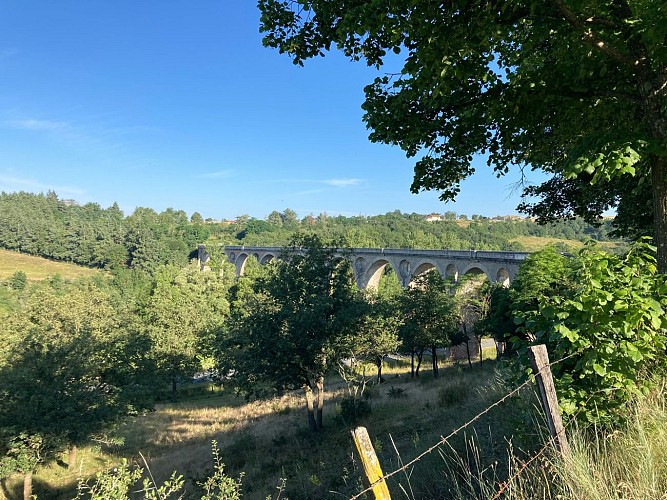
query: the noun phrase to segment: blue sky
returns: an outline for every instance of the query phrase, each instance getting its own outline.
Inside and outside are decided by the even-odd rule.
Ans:
[[[497,179],[480,159],[478,173],[464,184],[456,203],[442,204],[435,193],[410,194],[413,164],[398,148],[370,143],[362,119],[363,88],[376,74],[374,70],[334,53],[296,68],[287,57],[262,47],[258,13],[253,0],[144,0],[65,0],[61,1],[3,0],[0,4],[0,191],[56,192],[62,197],[109,206],[116,200],[127,215],[140,205],[161,211],[169,207],[214,218],[231,218],[245,213],[261,219],[273,210],[293,209],[302,217],[308,214],[372,215],[395,210],[423,213],[451,211],[468,214],[494,215],[515,213],[519,193],[512,190],[516,175]]]

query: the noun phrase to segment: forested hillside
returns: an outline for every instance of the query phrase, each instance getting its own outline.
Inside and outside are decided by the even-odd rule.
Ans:
[[[212,243],[284,246],[295,232],[313,233],[325,239],[343,239],[352,247],[503,250],[532,250],[521,242],[522,238],[541,237],[581,241],[591,239],[610,242],[611,221],[602,221],[598,228],[577,219],[543,226],[529,220],[491,220],[475,215],[470,219],[447,211],[445,220],[430,222],[421,214],[405,214],[397,211],[375,216],[329,216],[325,213],[300,219],[293,210],[274,211],[263,220],[240,215],[233,221],[204,221],[197,212],[189,218],[184,211],[170,208],[160,213],[152,209],[140,207],[127,217],[116,204],[106,209],[95,203],[80,205],[71,200],[62,200],[54,193],[36,194],[22,193],[0,193],[0,248],[88,266],[111,269],[127,267],[151,272],[162,264],[185,265],[200,242]]]

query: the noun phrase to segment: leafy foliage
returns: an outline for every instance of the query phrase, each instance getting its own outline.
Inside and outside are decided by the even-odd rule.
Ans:
[[[197,264],[194,263],[182,269],[171,266],[161,267],[157,274],[155,286],[143,312],[147,330],[153,345],[153,353],[157,361],[158,370],[172,385],[172,394],[176,397],[176,386],[178,381],[192,376],[202,369],[202,360],[210,350],[210,345],[216,329],[220,328],[229,311],[229,303],[227,297],[230,279],[225,280],[215,273],[201,273]]]
[[[365,87],[364,119],[371,130],[370,140],[400,146],[408,157],[417,157],[412,191],[439,189],[443,200],[453,199],[459,191],[461,181],[473,173],[472,156],[482,153],[499,176],[515,167],[541,169],[553,179],[526,194],[546,196],[545,204],[535,207],[536,214],[585,215],[593,220],[611,206],[638,215],[633,219],[625,216],[619,230],[641,233],[647,220],[653,220],[662,272],[667,271],[667,55],[665,48],[667,13],[663,0],[576,2],[534,2],[529,0],[445,2],[401,0],[386,3],[372,0],[260,0],[261,24],[265,45],[290,55],[296,65],[336,47],[349,57],[377,67],[387,64],[391,70]],[[633,204],[649,191],[654,203]],[[393,70],[396,60],[392,53],[401,54],[401,69]],[[533,212],[531,204],[522,208]]]
[[[25,433],[21,433],[20,435],[10,438],[7,444],[3,443],[4,446],[0,446],[0,450],[3,456],[0,456],[0,478],[4,478],[15,473],[29,474],[34,470],[38,463],[42,461],[44,453],[44,443],[42,438],[37,434],[29,435]]]
[[[204,489],[204,494],[200,500],[237,500],[241,498],[241,482],[243,477],[243,473],[236,479],[230,477],[225,474],[224,469],[225,465],[221,462],[219,449],[215,440],[212,440],[212,451],[214,462],[214,469],[213,474],[208,477],[205,481],[198,484]]]
[[[304,388],[309,406],[309,422],[314,431],[321,427],[321,398],[317,423],[312,412],[311,390],[316,387],[322,399],[323,381],[328,369],[336,362],[336,340],[356,321],[350,305],[354,300],[355,287],[348,261],[335,258],[332,248],[341,247],[334,242],[327,245],[315,236],[296,236],[290,247],[286,248],[280,260],[268,268],[268,274],[254,282],[254,292],[242,302],[247,309],[231,326],[230,339],[221,349],[233,348],[235,353],[233,363],[234,381],[238,388],[247,394],[261,395],[267,391]]]
[[[138,208],[126,218],[116,204],[104,210],[96,204],[78,205],[71,200],[60,200],[56,194],[38,195],[27,193],[0,193],[0,247],[57,260],[108,269],[117,275],[128,269],[153,275],[161,265],[184,266],[193,257],[197,244],[207,242],[210,250],[218,243],[232,244],[284,246],[288,244],[294,232],[298,230],[316,234],[323,240],[345,239],[351,247],[418,248],[475,248],[481,250],[522,250],[522,245],[515,239],[527,236],[551,237],[583,241],[587,239],[608,240],[611,229],[610,220],[594,228],[580,219],[541,226],[530,220],[516,221],[490,220],[474,214],[472,223],[459,224],[450,216],[443,221],[427,222],[423,215],[402,213],[397,211],[371,217],[361,216],[352,217],[320,215],[316,217],[308,216],[300,221],[293,210],[287,209],[281,213],[273,211],[265,221],[247,217],[239,217],[233,222],[205,222],[194,216],[189,222],[183,211],[171,209],[159,213],[147,208]],[[221,265],[221,260],[212,259],[211,266]]]
[[[667,284],[663,275],[657,274],[654,248],[641,241],[623,258],[604,253],[591,245],[581,252],[571,276],[572,289],[557,290],[542,299],[539,305],[523,314],[523,329],[534,333],[534,343],[547,343],[552,360],[568,359],[552,367],[561,406],[566,415],[590,422],[609,424],[622,420],[627,414],[627,406],[632,396],[646,394],[651,386],[651,373],[664,368],[664,354],[667,343],[667,320],[665,316],[667,305]]]
[[[457,344],[461,341],[458,336],[459,330],[452,282],[442,277],[434,269],[416,277],[401,297],[400,305],[404,319],[400,332],[402,343],[402,349],[413,356],[417,355],[419,361],[416,371],[412,374],[418,376],[423,352],[430,348],[433,361],[433,370],[434,376],[438,376],[437,363],[437,349]]]
[[[9,281],[11,288],[17,291],[23,291],[27,284],[27,277],[24,271],[16,271],[11,277]]]

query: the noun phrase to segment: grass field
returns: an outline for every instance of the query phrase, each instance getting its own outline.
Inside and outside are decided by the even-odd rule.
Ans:
[[[12,276],[16,271],[23,271],[27,276],[28,280],[36,281],[45,279],[58,274],[64,279],[75,279],[82,276],[90,276],[101,271],[67,263],[54,261],[21,253],[0,249],[0,280],[5,280]]]
[[[185,476],[188,493],[184,498],[198,498],[196,484],[212,470],[211,439],[217,439],[228,474],[235,477],[243,472],[243,499],[263,499],[278,493],[277,487],[285,480],[284,498],[348,498],[364,487],[350,432],[356,424],[342,420],[340,403],[345,394],[345,385],[334,377],[329,384],[324,416],[325,430],[318,433],[308,432],[301,392],[296,392],[268,400],[248,402],[226,391],[212,390],[204,386],[190,388],[191,394],[178,403],[159,406],[155,412],[125,420],[117,432],[125,439],[122,446],[83,449],[76,467],[71,472],[65,467],[66,455],[60,462],[39,469],[34,478],[35,492],[39,498],[68,499],[73,497],[78,475],[88,476],[119,463],[123,456],[142,466],[141,452],[156,480],[163,481],[175,470]],[[432,379],[427,359],[420,379],[410,379],[407,362],[398,362],[385,369],[386,383],[368,388],[368,400],[373,412],[356,423],[367,427],[385,472],[414,457],[503,395],[507,388],[497,379],[493,360],[469,370],[466,364],[444,363],[439,379]],[[492,488],[510,473],[512,466],[509,450],[513,447],[515,455],[521,456],[542,442],[540,426],[535,416],[533,394],[529,391],[481,418],[442,449],[421,461],[409,474],[397,474],[388,483],[399,499],[401,490],[410,491],[408,498],[472,498],[483,479]],[[18,492],[21,478],[14,478],[5,485],[9,493]],[[460,481],[459,475],[467,476],[467,481]]]
[[[548,246],[558,244],[564,244],[573,251],[581,249],[584,245],[584,243],[577,240],[571,240],[547,237],[529,236],[520,236],[509,241],[522,244],[528,252],[532,252],[541,250]],[[599,242],[600,247],[604,250],[613,253],[627,249],[627,245],[623,243],[611,242]]]

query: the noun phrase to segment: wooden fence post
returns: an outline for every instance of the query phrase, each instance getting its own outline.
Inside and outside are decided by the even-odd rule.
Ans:
[[[562,421],[551,370],[546,346],[542,344],[529,347],[529,352],[532,368],[535,375],[539,391],[541,402],[546,415],[547,423],[552,437],[563,458],[567,460],[570,456],[570,448]]]
[[[380,464],[375,452],[366,428],[364,427],[358,427],[351,431],[358,453],[361,459],[366,477],[368,481],[369,485],[373,485],[372,490],[376,500],[391,500],[389,491],[385,481],[382,479],[383,475]]]

